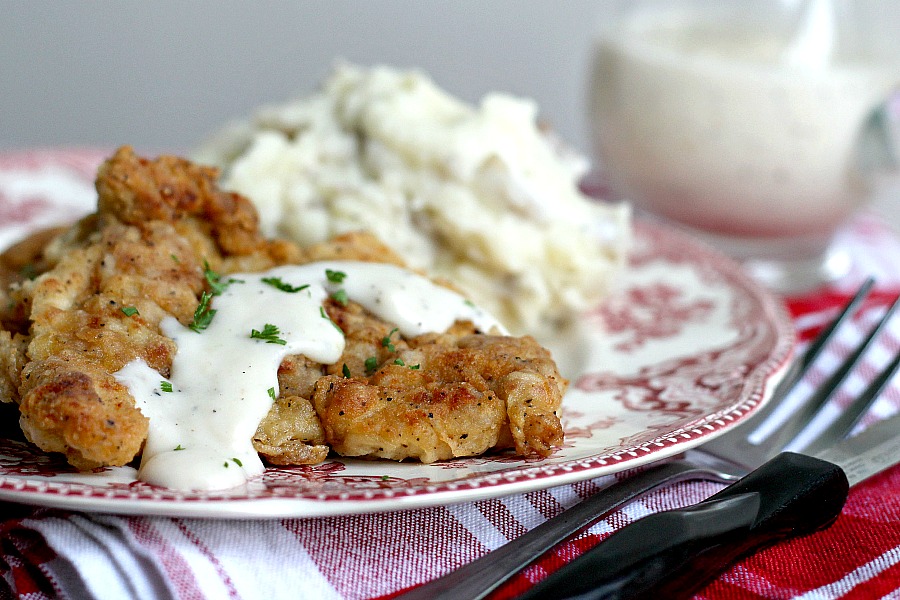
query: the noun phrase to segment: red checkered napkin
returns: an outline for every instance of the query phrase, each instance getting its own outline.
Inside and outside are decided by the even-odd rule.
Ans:
[[[387,598],[460,566],[506,543],[613,482],[615,475],[584,482],[497,499],[392,513],[307,519],[239,521],[109,516],[0,504],[0,598],[225,598],[262,599],[281,598],[348,599]],[[854,488],[842,514],[831,529],[773,547],[746,559],[701,592],[701,599],[900,597],[900,469],[893,469]],[[880,313],[900,289],[900,243],[894,233],[874,217],[864,216],[843,234],[842,241],[854,257],[854,273],[844,285],[787,301],[802,340],[809,339],[845,300],[858,281],[870,273],[879,278],[879,287],[862,319],[831,347],[825,362],[835,361]],[[679,483],[653,493],[618,510],[515,577],[494,595],[508,599],[622,526],[648,513],[700,501],[722,487],[708,482]],[[50,172],[53,185],[65,187],[74,213],[94,200],[89,180],[103,152],[56,152],[69,163]],[[37,210],[46,179],[32,178],[29,188],[0,186],[15,201],[0,196],[0,218],[4,224],[29,222],[29,210]],[[900,344],[900,323],[881,342],[862,375],[850,378],[836,401],[846,401]],[[0,185],[13,163],[19,174],[43,169],[45,153],[28,153],[0,159]],[[895,383],[877,404],[873,419],[900,409],[900,389]],[[808,374],[807,387],[825,376],[824,367]]]

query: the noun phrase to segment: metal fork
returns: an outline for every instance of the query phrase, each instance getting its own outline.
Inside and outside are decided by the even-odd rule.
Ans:
[[[900,306],[900,297],[895,301],[833,374],[760,441],[757,437],[760,428],[782,408],[784,400],[794,389],[838,331],[858,310],[873,286],[875,281],[868,279],[840,313],[795,362],[774,391],[771,400],[751,418],[723,435],[687,452],[683,458],[650,467],[599,492],[505,545],[457,570],[399,596],[398,600],[469,598],[476,600],[483,598],[502,583],[559,543],[570,537],[625,503],[666,484],[693,479],[701,479],[728,483],[738,479],[794,444],[865,354]],[[791,448],[810,452],[847,437],[900,367],[899,353],[840,416],[804,445]]]

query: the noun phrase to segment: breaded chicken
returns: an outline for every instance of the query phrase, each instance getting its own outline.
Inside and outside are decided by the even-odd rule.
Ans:
[[[44,450],[64,453],[71,464],[81,469],[126,464],[140,454],[149,426],[127,388],[112,375],[137,357],[167,378],[177,346],[160,331],[160,322],[169,315],[189,325],[202,295],[216,283],[217,274],[261,271],[279,265],[334,259],[403,263],[402,259],[368,234],[349,234],[307,249],[289,242],[262,238],[255,210],[247,198],[217,188],[217,172],[176,157],[142,158],[125,146],[101,166],[97,177],[98,211],[60,234],[8,252],[0,262],[0,275],[5,283],[0,318],[0,399],[19,403],[20,426],[28,439]],[[274,464],[311,464],[323,461],[330,450],[345,455],[428,461],[480,454],[492,448],[513,448],[520,454],[548,455],[563,440],[558,414],[566,381],[560,376],[549,354],[532,339],[487,335],[462,322],[447,332],[402,340],[392,325],[376,318],[354,303],[329,300],[324,308],[346,335],[345,353],[335,365],[320,365],[299,354],[285,358],[278,371],[280,394],[252,440],[257,451]]]
[[[326,304],[329,317],[346,333],[346,347],[340,360],[321,371],[305,357],[291,357],[282,363],[279,373],[281,396],[260,426],[254,440],[255,448],[274,464],[298,464],[298,456],[326,454],[329,447],[340,455],[376,457],[400,460],[411,458],[427,463],[455,457],[480,455],[491,449],[514,448],[517,454],[546,456],[563,441],[558,412],[567,382],[560,376],[550,354],[531,337],[507,337],[477,333],[470,323],[459,323],[443,334],[427,334],[403,340],[390,324],[376,318],[351,301],[346,307],[330,299]]]
[[[547,456],[563,439],[557,415],[564,385],[548,352],[531,337],[513,338],[475,333],[474,329],[463,327],[461,331],[415,337],[386,357],[373,373],[361,378],[332,374],[317,381],[313,397],[313,405],[323,424],[326,439],[333,449],[343,456],[368,456],[395,459],[414,458],[426,463],[461,456],[476,456],[492,449],[514,447],[517,454]],[[380,342],[374,346],[360,343],[346,359],[359,358],[376,351]],[[362,374],[367,371],[363,364],[357,366]]]

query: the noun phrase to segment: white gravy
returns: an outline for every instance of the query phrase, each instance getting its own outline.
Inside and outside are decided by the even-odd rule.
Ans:
[[[819,54],[783,56],[785,42],[772,33],[754,28],[723,27],[718,29],[673,18],[636,20],[599,39],[595,52],[592,101],[597,149],[617,191],[648,210],[703,231],[741,238],[788,238],[826,236],[867,198],[868,181],[858,165],[857,146],[864,122],[900,82],[897,65],[863,56],[835,56],[819,67],[799,68],[797,62],[824,60]]]
[[[325,314],[322,303],[328,296],[344,294],[380,318],[395,325],[404,337],[445,330],[458,320],[471,320],[481,331],[506,331],[496,319],[454,292],[412,272],[392,265],[346,261],[334,261],[276,268],[265,272],[225,275],[222,281],[235,280],[219,295],[213,297],[209,307],[216,312],[207,327],[198,333],[169,316],[160,323],[163,333],[174,340],[178,347],[168,381],[138,358],[116,373],[117,380],[127,386],[150,425],[137,478],[152,484],[183,490],[218,490],[237,486],[265,470],[250,440],[278,394],[277,368],[287,355],[302,354],[325,365],[338,361],[344,349],[344,334]],[[299,290],[287,292],[262,280],[273,279]],[[262,338],[250,337],[254,329]]]

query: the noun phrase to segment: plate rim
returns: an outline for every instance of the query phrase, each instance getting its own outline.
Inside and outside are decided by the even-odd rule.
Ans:
[[[702,241],[671,225],[642,216],[633,219],[633,235],[664,236],[667,242],[687,249],[691,256],[708,264],[732,286],[736,286],[752,296],[764,313],[775,334],[775,340],[768,356],[753,368],[739,397],[727,406],[637,444],[624,445],[615,450],[546,464],[521,465],[453,480],[434,482],[408,488],[381,488],[293,496],[209,495],[180,500],[168,490],[158,498],[128,497],[126,492],[108,493],[108,489],[89,486],[87,493],[61,491],[80,484],[0,474],[0,500],[36,506],[115,514],[215,518],[264,518],[313,517],[384,512],[494,498],[575,483],[624,471],[668,458],[725,433],[753,414],[769,400],[773,387],[784,376],[793,355],[796,338],[793,323],[783,302],[746,273],[738,263]],[[41,156],[51,162],[56,155],[62,160],[71,160],[80,154],[75,148],[57,151],[34,151],[18,153],[38,163]],[[100,150],[87,149],[79,156],[102,157]],[[0,158],[8,160],[17,153],[0,152]]]
[[[434,507],[453,503],[488,499],[540,490],[615,474],[669,458],[725,433],[753,414],[769,400],[773,388],[785,374],[793,353],[795,338],[793,325],[783,303],[747,275],[736,262],[686,234],[666,225],[636,218],[634,225],[635,234],[661,235],[700,254],[732,282],[738,282],[753,295],[768,316],[776,336],[772,352],[753,369],[739,401],[639,444],[625,445],[615,451],[553,463],[518,466],[456,480],[436,482],[409,488],[391,488],[323,493],[317,496],[253,497],[187,493],[191,497],[179,499],[177,494],[157,498],[129,497],[124,492],[92,487],[90,493],[65,492],[74,483],[5,475],[0,475],[0,500],[43,507],[127,515],[238,519],[298,518],[361,514]]]

